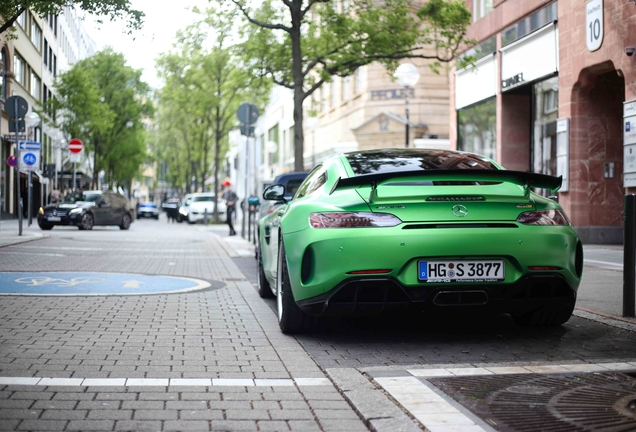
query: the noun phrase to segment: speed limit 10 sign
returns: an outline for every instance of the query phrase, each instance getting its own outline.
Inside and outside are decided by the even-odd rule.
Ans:
[[[589,51],[596,51],[601,47],[603,39],[603,0],[592,0],[586,3],[586,43]]]

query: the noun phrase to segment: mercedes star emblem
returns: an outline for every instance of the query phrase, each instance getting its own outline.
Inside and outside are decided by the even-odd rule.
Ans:
[[[466,207],[462,205],[456,205],[452,207],[452,211],[455,216],[460,217],[465,217],[468,213],[468,211]]]

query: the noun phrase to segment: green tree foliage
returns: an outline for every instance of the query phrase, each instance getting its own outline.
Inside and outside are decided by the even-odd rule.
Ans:
[[[75,6],[85,12],[100,16],[108,16],[112,19],[122,18],[127,20],[128,29],[131,30],[142,28],[144,13],[138,10],[132,9],[130,0],[2,0],[0,3],[0,34],[7,32],[12,37],[13,28],[13,24],[22,13],[28,9],[37,15],[43,18],[50,14],[60,14],[65,6]]]
[[[408,58],[429,59],[433,70],[454,59],[465,42],[466,28],[470,22],[471,15],[464,5],[464,0],[429,0],[419,11],[411,0],[388,0],[380,2],[365,0],[332,1],[328,0],[253,0],[254,6],[247,0],[220,0],[233,3],[249,24],[243,28],[245,41],[242,52],[251,59],[261,74],[271,76],[276,84],[294,90],[294,118],[295,170],[303,171],[304,136],[302,127],[303,119],[303,101],[325,82],[329,82],[333,76],[347,77],[360,67],[376,61],[382,62],[391,72],[397,65],[398,60]]]
[[[204,187],[205,180],[213,175],[214,190],[219,191],[221,163],[228,146],[228,133],[238,125],[236,111],[241,103],[246,102],[262,105],[271,87],[270,81],[255,77],[249,67],[242,63],[231,36],[236,21],[234,13],[218,9],[208,9],[203,20],[178,33],[174,51],[162,55],[157,63],[160,75],[166,82],[159,94],[158,107],[158,119],[159,137],[158,159],[168,163],[168,172],[173,185],[180,185],[188,191]]]
[[[104,170],[106,180],[110,186],[119,185],[128,185],[137,174],[146,156],[146,128],[143,121],[153,115],[154,108],[148,97],[150,90],[149,86],[141,80],[141,71],[127,66],[123,56],[109,48],[77,63],[69,70],[59,75],[54,85],[56,98],[50,102],[58,113],[59,126],[67,138],[81,138],[85,145],[85,150],[92,153],[94,163],[93,172],[93,187],[97,187],[98,173]]]

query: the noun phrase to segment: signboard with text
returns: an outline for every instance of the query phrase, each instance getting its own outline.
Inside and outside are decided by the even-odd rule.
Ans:
[[[623,167],[624,176],[623,181],[624,187],[636,187],[636,100],[624,102],[623,133],[624,156]]]

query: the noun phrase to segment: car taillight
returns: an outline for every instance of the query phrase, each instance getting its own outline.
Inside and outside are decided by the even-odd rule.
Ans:
[[[569,225],[569,221],[563,211],[559,210],[546,210],[542,211],[534,211],[521,213],[517,218],[517,222],[528,225]]]
[[[309,218],[310,224],[313,228],[343,228],[366,227],[390,227],[399,225],[402,221],[394,215],[383,213],[361,212],[322,212],[320,213],[312,213]]]

